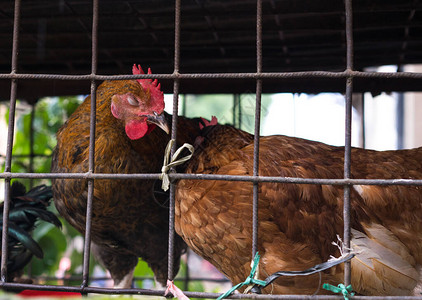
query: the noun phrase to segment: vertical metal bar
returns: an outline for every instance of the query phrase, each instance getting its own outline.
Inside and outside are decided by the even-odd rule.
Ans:
[[[94,189],[94,182],[93,178],[88,180],[87,203],[86,220],[85,237],[84,250],[83,265],[82,288],[88,286],[89,278],[89,265],[90,253],[91,235],[92,213],[92,208]],[[95,146],[96,112],[96,82],[92,78],[91,83],[90,129],[89,152],[89,172],[91,173],[95,172]],[[97,44],[98,22],[98,0],[94,0],[93,3],[92,37],[92,52],[91,75],[95,75],[97,72]]]
[[[397,98],[396,121],[397,133],[397,149],[404,149],[404,92],[398,92],[397,94],[396,92]],[[403,66],[399,65],[397,69],[397,72],[403,72]]]
[[[349,180],[351,171],[351,125],[353,84],[353,77],[347,77],[346,88],[346,106],[345,143],[344,166],[344,178]],[[349,71],[353,70],[353,43],[352,0],[345,0],[346,29],[347,67]],[[350,223],[350,185],[344,185],[344,205],[343,209],[344,221],[344,247],[343,251],[346,253],[350,251],[350,240],[351,236]],[[344,278],[345,285],[348,286],[351,282],[351,266],[350,261],[345,263]]]
[[[253,167],[253,176],[259,176],[259,148],[260,126],[261,105],[262,83],[262,79],[257,79],[256,84],[256,96],[255,119],[254,144]],[[256,34],[257,68],[257,72],[259,75],[262,71],[262,4],[261,0],[257,0],[257,17]],[[253,258],[258,250],[258,195],[259,187],[257,182],[253,182],[253,212],[252,216],[253,220],[252,256]]]
[[[8,224],[10,204],[10,178],[5,178],[5,194],[3,210],[3,223],[1,255],[1,263],[0,267],[1,269],[0,276],[3,283],[7,281],[7,267],[8,251],[7,247],[8,241],[8,230],[9,224]],[[11,172],[12,151],[13,143],[16,103],[17,87],[17,80],[12,78],[11,85],[10,103],[9,114],[8,133],[7,138],[6,151],[5,172]],[[21,0],[15,0],[14,15],[13,40],[12,49],[12,57],[11,74],[15,74],[17,72],[18,62],[19,37]]]
[[[256,35],[256,41],[257,61],[257,72],[258,74],[262,73],[262,0],[257,0],[257,14]]]
[[[181,8],[181,2],[180,0],[176,0],[175,3],[175,33],[174,48],[175,46],[174,53],[174,71],[175,73],[179,73],[180,67],[180,28]]]
[[[345,6],[346,28],[346,55],[347,69],[349,70],[353,70],[354,68],[353,62],[354,58],[354,54],[353,35],[353,15],[352,4],[352,0],[345,0]]]
[[[175,185],[171,183],[170,187],[169,204],[169,229],[168,252],[168,279],[173,280],[175,275],[173,271],[174,259],[174,247],[175,231],[174,227],[175,227],[174,223],[175,219]],[[178,106],[179,84],[179,80],[175,79],[174,83],[173,110],[172,127],[171,138],[176,140],[177,134],[177,120]],[[171,150],[171,155],[174,155],[175,149],[176,142]]]
[[[396,117],[397,137],[397,149],[404,149],[404,108],[404,94],[403,92],[399,92],[395,95],[397,95],[397,100]]]
[[[352,78],[348,78],[346,86],[346,125],[345,144],[344,167],[344,178],[349,180],[351,171],[351,118],[352,104],[353,82]],[[345,184],[344,189],[344,205],[343,209],[344,221],[344,253],[349,252],[350,246],[351,231],[350,228],[350,186]],[[350,261],[345,263],[345,272],[344,276],[345,285],[348,286],[351,280],[351,276]]]
[[[173,280],[175,275],[173,271],[174,259],[174,246],[175,232],[174,228],[175,210],[175,188],[174,184],[170,184],[169,215],[169,230],[168,253],[168,279]],[[179,74],[180,56],[180,24],[181,4],[181,0],[175,0],[175,39],[174,43],[175,47],[174,58],[174,74]],[[179,86],[179,79],[175,78],[174,82],[173,95],[173,110],[172,127],[171,138],[176,140],[177,136],[177,126],[178,108]],[[173,155],[176,147],[176,142],[171,150],[171,155]]]
[[[20,17],[21,0],[15,0],[14,17],[13,39],[12,52],[12,62],[11,69],[12,67],[11,73],[13,74],[17,73],[18,61],[18,56],[19,40],[20,20],[21,15]]]

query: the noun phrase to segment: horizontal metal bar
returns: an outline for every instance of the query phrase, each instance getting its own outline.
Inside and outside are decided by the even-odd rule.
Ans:
[[[67,80],[119,80],[142,79],[214,79],[273,79],[278,78],[282,79],[287,78],[357,78],[373,78],[396,79],[402,78],[415,79],[422,79],[422,73],[404,72],[364,72],[358,71],[346,70],[341,72],[319,71],[289,72],[269,72],[237,73],[198,73],[182,74],[178,73],[168,74],[154,74],[132,75],[97,75],[91,74],[83,75],[37,74],[18,74],[14,73],[6,74],[0,74],[0,79],[14,79]]]
[[[19,290],[26,289],[48,291],[60,291],[69,292],[86,293],[109,294],[118,294],[139,295],[160,296],[164,296],[164,291],[162,290],[139,289],[135,288],[129,289],[118,289],[110,288],[88,287],[66,286],[43,285],[8,283],[1,283],[0,287],[5,288]],[[311,299],[318,300],[320,299],[335,300],[345,299],[340,295],[272,295],[264,294],[260,295],[254,294],[242,294],[234,294],[229,297],[231,299],[275,299],[296,300]],[[388,296],[384,297],[380,296],[354,296],[353,299],[360,300],[408,300],[412,299],[417,300],[422,300],[421,296],[416,297],[414,296]],[[221,295],[217,293],[193,292],[185,291],[185,295],[189,297],[202,298],[216,298]]]
[[[0,174],[0,178],[25,178],[32,179],[30,178],[41,179],[51,179],[55,178],[66,179],[159,179],[160,174],[153,174],[149,173],[141,174],[115,174],[93,173],[88,173],[90,172],[84,173],[19,173],[5,172]]]
[[[164,292],[159,290],[137,289],[123,289],[105,288],[93,287],[71,286],[66,286],[46,285],[30,284],[8,283],[0,283],[0,288],[16,289],[20,290],[25,289],[35,290],[50,291],[55,291],[87,293],[112,294],[127,294],[150,295],[163,296]]]
[[[222,180],[233,181],[256,182],[266,182],[285,183],[306,184],[329,185],[400,185],[409,186],[413,185],[417,186],[422,185],[422,179],[331,179],[309,178],[286,177],[266,176],[249,176],[227,175],[205,174],[189,174],[175,173],[173,174],[168,174],[171,179],[176,180],[181,179],[204,180]],[[161,174],[155,173],[146,173],[122,174],[100,173],[19,173],[5,172],[0,174],[0,179],[23,178],[50,179],[54,178],[69,179],[153,179],[159,179]]]
[[[207,180],[219,180],[236,181],[259,182],[293,183],[302,184],[312,184],[335,185],[422,185],[422,179],[330,179],[308,178],[285,177],[265,176],[246,176],[226,175],[204,174],[169,174],[170,179],[184,179]]]

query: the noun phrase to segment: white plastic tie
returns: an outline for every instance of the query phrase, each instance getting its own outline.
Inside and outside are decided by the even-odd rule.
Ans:
[[[177,149],[171,158],[169,163],[169,159],[171,154],[171,150],[176,140],[171,139],[167,145],[165,150],[164,159],[163,165],[161,171],[162,172],[159,178],[162,180],[162,189],[166,192],[169,188],[170,182],[169,178],[168,173],[171,168],[182,164],[189,160],[192,156],[194,152],[194,147],[188,143],[184,143],[181,147]],[[177,159],[180,154],[184,149],[188,149],[190,152],[190,154],[184,157]]]

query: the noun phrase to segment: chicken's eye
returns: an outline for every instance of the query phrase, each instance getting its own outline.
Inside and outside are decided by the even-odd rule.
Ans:
[[[139,106],[139,104],[137,100],[133,97],[132,96],[128,96],[127,99],[128,103],[133,106]]]

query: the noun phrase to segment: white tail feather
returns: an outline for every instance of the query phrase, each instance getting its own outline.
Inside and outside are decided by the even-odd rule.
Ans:
[[[355,290],[363,294],[378,295],[411,295],[413,290],[419,279],[419,275],[415,268],[414,261],[407,249],[394,235],[381,225],[376,224],[371,226],[365,226],[365,230],[368,230],[371,238],[359,231],[352,229],[352,238],[351,243],[353,251],[357,254],[352,260],[352,285]]]
[[[410,265],[415,265],[415,260],[410,254],[406,246],[399,240],[397,238],[390,230],[388,230],[383,226],[379,224],[372,223],[371,225],[363,224],[366,233],[369,238],[373,240],[392,251],[399,255],[403,259],[407,261]]]

